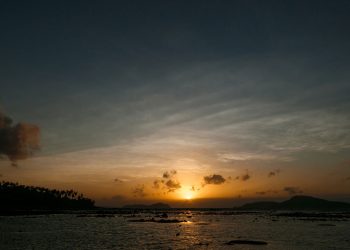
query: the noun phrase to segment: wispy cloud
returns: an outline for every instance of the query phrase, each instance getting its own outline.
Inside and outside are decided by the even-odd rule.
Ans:
[[[143,198],[147,196],[148,195],[145,191],[145,187],[142,183],[142,185],[139,185],[134,188],[132,192],[134,196],[134,197]]]
[[[280,170],[278,169],[271,171],[268,173],[268,177],[273,177],[279,174],[280,172]]]
[[[289,186],[288,187],[284,187],[283,191],[287,192],[290,195],[302,194],[303,192],[299,187],[295,187]]]
[[[218,156],[218,160],[224,162],[237,161],[256,160],[269,160],[276,159],[276,156],[271,155],[267,154],[258,153],[240,152],[242,153],[219,153]]]
[[[114,182],[119,183],[123,183],[124,181],[118,178],[116,178],[115,177]]]
[[[93,99],[97,106],[88,108],[83,117],[80,110],[75,108],[83,105],[74,105],[71,111],[76,118],[73,125],[66,130],[67,136],[55,136],[55,142],[48,145],[59,145],[63,138],[73,138],[62,142],[72,147],[79,141],[91,147],[103,146],[127,138],[129,142],[144,140],[148,140],[151,148],[157,147],[157,151],[162,151],[160,141],[176,141],[178,147],[193,145],[204,147],[208,145],[214,146],[220,161],[277,160],[288,161],[296,157],[293,153],[307,150],[327,152],[350,147],[350,138],[347,132],[350,122],[344,104],[340,101],[346,99],[331,98],[332,105],[326,104],[326,98],[336,93],[330,93],[329,84],[324,84],[312,92],[305,90],[305,86],[317,84],[306,77],[301,79],[299,75],[310,76],[313,72],[313,66],[305,59],[287,62],[282,58],[274,58],[268,61],[262,58],[248,58],[247,61],[237,60],[230,60],[218,62],[206,62],[184,67],[179,66],[172,70],[167,70],[162,77],[152,84],[123,89],[123,98],[113,96],[114,91],[110,91],[102,98],[92,92],[85,95],[81,102]],[[91,131],[97,127],[104,127],[95,138],[77,130]],[[345,93],[346,85],[339,83],[335,89],[333,83],[331,91]],[[100,119],[87,119],[94,116],[89,113],[98,113]],[[84,121],[84,127],[77,126]],[[328,77],[326,70],[321,73]],[[168,88],[160,88],[165,84]]]
[[[259,195],[264,196],[262,195],[272,194],[276,194],[280,191],[274,190],[268,190],[264,191],[257,191],[256,194]]]
[[[199,187],[194,186],[196,185],[192,185],[190,189],[190,191],[194,192],[199,191],[202,189]]]
[[[153,184],[153,188],[158,189],[160,188],[162,183],[164,183],[164,181],[162,180],[154,180]]]

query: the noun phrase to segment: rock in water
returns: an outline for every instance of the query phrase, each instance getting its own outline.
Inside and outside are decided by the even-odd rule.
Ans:
[[[264,241],[248,240],[232,240],[224,244],[229,245],[241,244],[254,245],[267,245],[268,243]]]

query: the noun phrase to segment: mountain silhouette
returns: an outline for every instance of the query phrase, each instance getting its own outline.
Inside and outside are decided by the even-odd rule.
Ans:
[[[259,202],[248,203],[240,207],[236,207],[235,209],[240,210],[304,210],[327,211],[350,211],[350,203],[333,201],[317,198],[309,196],[304,196],[298,195],[300,196],[295,196],[286,201],[280,202],[267,201]]]
[[[123,206],[123,208],[132,209],[168,209],[172,208],[167,204],[163,203],[155,203],[150,205],[140,204],[135,204],[127,205]]]

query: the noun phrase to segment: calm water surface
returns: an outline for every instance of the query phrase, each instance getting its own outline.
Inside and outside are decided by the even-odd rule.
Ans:
[[[288,249],[350,249],[350,221],[346,219],[319,219],[284,217],[261,213],[257,214],[234,214],[216,213],[201,211],[178,211],[176,212],[167,212],[168,216],[167,220],[172,219],[184,220],[188,222],[174,223],[134,222],[141,219],[149,220],[153,218],[159,220],[156,213],[116,214],[100,217],[93,215],[59,214],[32,216],[0,216],[0,250],[23,249]],[[259,240],[268,242],[267,246],[237,245],[225,245],[228,241],[237,239]]]

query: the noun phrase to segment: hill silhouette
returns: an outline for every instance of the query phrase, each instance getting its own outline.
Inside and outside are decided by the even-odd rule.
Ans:
[[[94,208],[94,201],[90,199],[86,198],[81,194],[79,194],[73,190],[61,190],[51,189],[40,187],[21,185],[17,183],[8,182],[2,181],[0,184],[0,211],[27,210],[60,210],[83,209],[89,209]]]
[[[123,208],[132,209],[168,209],[172,208],[167,204],[163,203],[155,203],[150,205],[140,204],[132,204],[123,206]]]
[[[295,196],[286,201],[280,202],[276,202],[268,201],[248,203],[240,207],[236,207],[235,209],[240,210],[304,210],[327,211],[350,211],[350,203],[333,201],[317,198],[309,196],[303,196]]]

